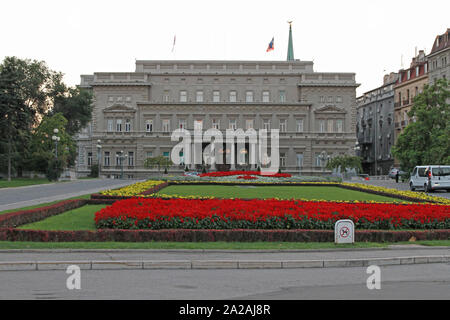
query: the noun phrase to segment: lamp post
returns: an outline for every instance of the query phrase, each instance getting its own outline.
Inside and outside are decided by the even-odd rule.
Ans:
[[[101,140],[97,140],[97,146],[96,144],[97,150],[98,167],[98,176],[100,179],[101,165],[101,148],[102,148],[101,144]]]
[[[52,140],[55,141],[55,159],[59,158],[58,157],[58,153],[57,151],[58,145],[58,141],[60,141],[60,137],[58,136],[57,135],[59,131],[56,127],[53,131],[54,133],[53,137],[52,135]]]
[[[124,152],[122,149],[120,152],[119,160],[120,158],[121,170],[121,179],[123,179],[123,165],[124,159],[125,159],[129,156],[127,155],[124,156]]]

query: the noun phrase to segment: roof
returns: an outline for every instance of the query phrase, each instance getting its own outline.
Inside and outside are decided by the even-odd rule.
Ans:
[[[447,31],[443,34],[436,36],[435,40],[433,44],[432,49],[430,53],[430,55],[450,47],[450,28],[447,28]]]

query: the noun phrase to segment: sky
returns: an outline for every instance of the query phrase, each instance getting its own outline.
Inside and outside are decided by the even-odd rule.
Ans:
[[[36,0],[0,1],[0,60],[7,56],[44,60],[52,70],[63,72],[65,81],[70,86],[79,84],[81,74],[91,74],[95,72],[130,72],[135,70],[135,60],[286,60],[288,40],[288,20],[292,20],[295,59],[314,61],[314,70],[320,72],[355,72],[358,84],[357,95],[381,86],[384,73],[395,72],[409,65],[416,49],[429,53],[436,35],[444,33],[450,25],[449,13],[450,1],[442,0],[419,1],[415,0],[317,0],[311,1],[261,0],[257,1],[241,0],[188,0],[167,0],[163,1],[143,0]],[[273,36],[275,51],[265,52]],[[175,34],[176,38],[174,53],[172,49]]]

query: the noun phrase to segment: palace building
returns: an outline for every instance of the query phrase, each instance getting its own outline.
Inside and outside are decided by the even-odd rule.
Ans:
[[[77,135],[78,154],[76,169],[78,176],[89,175],[92,165],[99,164],[101,177],[143,178],[156,173],[157,169],[144,168],[144,159],[160,155],[169,157],[171,150],[178,142],[171,142],[171,132],[179,127],[189,130],[215,128],[223,132],[225,138],[225,129],[279,129],[279,151],[281,171],[300,175],[319,175],[330,172],[325,168],[327,160],[334,156],[355,153],[356,133],[356,83],[354,73],[339,73],[317,72],[313,71],[313,62],[294,59],[292,41],[290,36],[287,61],[232,61],[138,60],[134,72],[96,72],[92,75],[82,75],[80,87],[91,89],[95,97],[91,124]],[[183,173],[185,165],[174,165],[168,173]],[[259,166],[246,164],[232,168],[241,169],[255,169]],[[190,164],[188,169],[199,170],[202,166]],[[248,154],[247,146],[245,150],[236,150],[237,154]],[[231,166],[223,165],[216,169],[228,170]]]

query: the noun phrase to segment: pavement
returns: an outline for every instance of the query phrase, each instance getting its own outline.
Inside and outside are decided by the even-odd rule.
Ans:
[[[107,189],[112,189],[121,187],[135,183],[143,180],[130,180],[108,179],[85,179],[73,181],[20,187],[10,188],[0,188],[0,211],[30,206],[74,197],[97,192]]]
[[[450,247],[393,246],[385,249],[374,248],[370,249],[300,250],[285,250],[281,251],[269,250],[158,250],[0,250],[0,271],[22,270],[26,271],[66,269],[70,265],[79,265],[81,269],[94,270],[114,269],[119,270],[154,269],[279,269],[302,268],[359,267],[374,265],[394,265],[417,264],[450,263]]]

